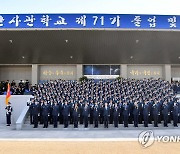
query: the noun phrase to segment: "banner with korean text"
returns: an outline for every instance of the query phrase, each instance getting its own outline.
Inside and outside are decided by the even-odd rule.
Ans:
[[[56,29],[54,28],[66,29],[70,29],[74,28],[78,29],[84,29],[88,28],[93,29],[103,29],[107,28],[124,29],[176,29],[180,29],[180,16],[172,15],[151,15],[119,14],[0,14],[0,29],[19,29],[17,28],[24,29],[31,29],[36,28],[34,29],[43,28],[49,28]]]

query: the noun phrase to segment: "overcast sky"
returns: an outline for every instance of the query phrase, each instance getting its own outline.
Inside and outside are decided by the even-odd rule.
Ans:
[[[176,15],[180,15],[180,0],[0,0],[0,14],[8,14],[13,13],[11,14],[22,13],[107,13],[128,14],[159,14]]]

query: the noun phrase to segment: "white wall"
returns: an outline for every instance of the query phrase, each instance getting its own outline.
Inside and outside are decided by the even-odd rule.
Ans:
[[[12,120],[12,122],[14,125],[20,115],[22,111],[27,104],[27,101],[31,98],[29,97],[33,97],[30,95],[11,95],[10,101],[11,103],[12,108],[13,106]],[[0,124],[6,124],[6,118],[5,103],[5,97],[7,96],[3,95],[0,95]]]
[[[175,77],[176,77],[180,78],[180,66],[171,66],[171,72],[172,78]]]
[[[8,66],[3,65],[5,66],[0,66],[0,81],[2,81],[11,80],[9,81],[15,80],[16,83],[19,83],[19,80],[26,80],[26,79],[30,81],[31,83],[31,75],[32,69],[31,71],[31,66],[10,65]]]

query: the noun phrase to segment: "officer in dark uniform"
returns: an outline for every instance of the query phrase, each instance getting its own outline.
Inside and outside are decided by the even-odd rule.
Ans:
[[[94,123],[94,128],[98,128],[98,124],[99,112],[98,103],[96,102],[93,109],[93,113]]]
[[[149,117],[148,119],[149,115],[149,109],[148,102],[146,99],[145,104],[143,110],[144,126],[144,127],[148,127],[148,125],[149,119],[148,121]]]
[[[140,111],[139,116],[139,123],[142,124],[143,118],[143,114],[144,102],[142,98],[140,98],[138,103],[139,113]]]
[[[104,117],[104,128],[108,128],[109,118],[110,114],[110,110],[108,106],[107,102],[105,102],[104,111],[103,113]]]
[[[33,103],[32,109],[33,119],[34,124],[34,128],[37,128],[38,126],[38,117],[40,110],[40,109],[39,105],[37,101],[36,100],[34,105]]]
[[[109,122],[111,125],[113,122],[113,102],[111,98],[109,105],[109,109],[110,113]]]
[[[114,125],[114,127],[118,128],[118,123],[119,113],[119,109],[117,103],[115,103],[113,115]]]
[[[44,103],[44,105],[42,105],[42,111],[43,121],[44,127],[42,128],[48,128],[48,121],[49,111],[49,107],[46,100]]]
[[[134,126],[134,127],[138,127],[139,120],[139,116],[140,112],[139,107],[137,102],[135,102],[134,105],[133,112]]]
[[[63,99],[61,99],[59,103],[59,111],[60,115],[59,116],[59,123],[62,124],[63,124],[63,105],[64,107]]]
[[[89,108],[86,102],[85,105],[83,109],[82,116],[83,114],[84,123],[84,127],[87,128],[88,126],[88,120],[89,112]]]
[[[55,100],[53,107],[52,105],[52,110],[53,122],[54,128],[57,128],[57,124],[59,112],[59,106]]]
[[[120,113],[119,119],[119,123],[122,124],[123,124],[123,104],[121,100],[120,101],[120,102],[118,106],[119,106],[119,115]]]
[[[159,112],[159,108],[157,100],[155,100],[155,104],[152,106],[153,114],[154,123],[154,127],[158,127],[158,119],[159,115],[158,117],[160,110]]]
[[[76,103],[73,109],[73,116],[74,128],[78,128],[78,123],[79,113],[78,104]]]
[[[49,113],[48,120],[50,123],[51,124],[53,124],[53,118],[52,111],[54,104],[54,103],[53,99],[51,99],[48,105],[49,109]]]
[[[94,104],[92,99],[89,107],[90,111],[90,124],[93,124],[93,116]]]
[[[80,100],[79,105],[80,119],[80,124],[83,124],[83,118],[84,120],[83,115],[83,110],[84,108],[82,100]]]
[[[124,123],[124,127],[128,127],[129,111],[129,107],[126,101],[125,102],[123,105],[123,117]]]
[[[165,101],[163,105],[162,113],[163,115],[164,123],[164,127],[168,127],[168,115],[170,115],[169,111],[169,107],[167,103],[167,101]]]
[[[104,122],[103,117],[104,105],[103,104],[101,99],[100,104],[100,120],[99,118],[100,124],[103,124],[103,120]]]
[[[30,124],[33,124],[33,117],[32,112],[32,108],[34,104],[34,99],[32,98],[31,97],[29,102],[27,102],[27,106],[29,106],[29,110],[30,118]]]
[[[71,99],[69,105],[70,114],[69,123],[72,124],[73,124],[73,112],[74,104],[73,99]]]
[[[7,126],[10,126],[11,124],[11,115],[13,110],[11,106],[11,103],[9,101],[8,103],[5,109],[6,109],[6,116]]]
[[[178,104],[179,103],[175,102],[173,108],[173,123],[174,127],[178,127],[177,122],[178,124],[178,119],[179,111]]]
[[[67,101],[65,101],[65,103],[63,107],[63,118],[64,124],[64,128],[67,128],[68,126],[68,117],[70,112],[69,108],[69,104],[68,106]]]

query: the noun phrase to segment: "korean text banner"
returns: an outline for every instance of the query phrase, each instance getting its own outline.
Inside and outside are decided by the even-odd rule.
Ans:
[[[86,28],[97,29],[95,28],[101,29],[105,28],[126,29],[180,29],[180,16],[170,15],[140,15],[118,14],[0,14],[0,29],[11,29],[25,28],[29,29],[38,28],[64,28],[62,29],[71,28]]]

